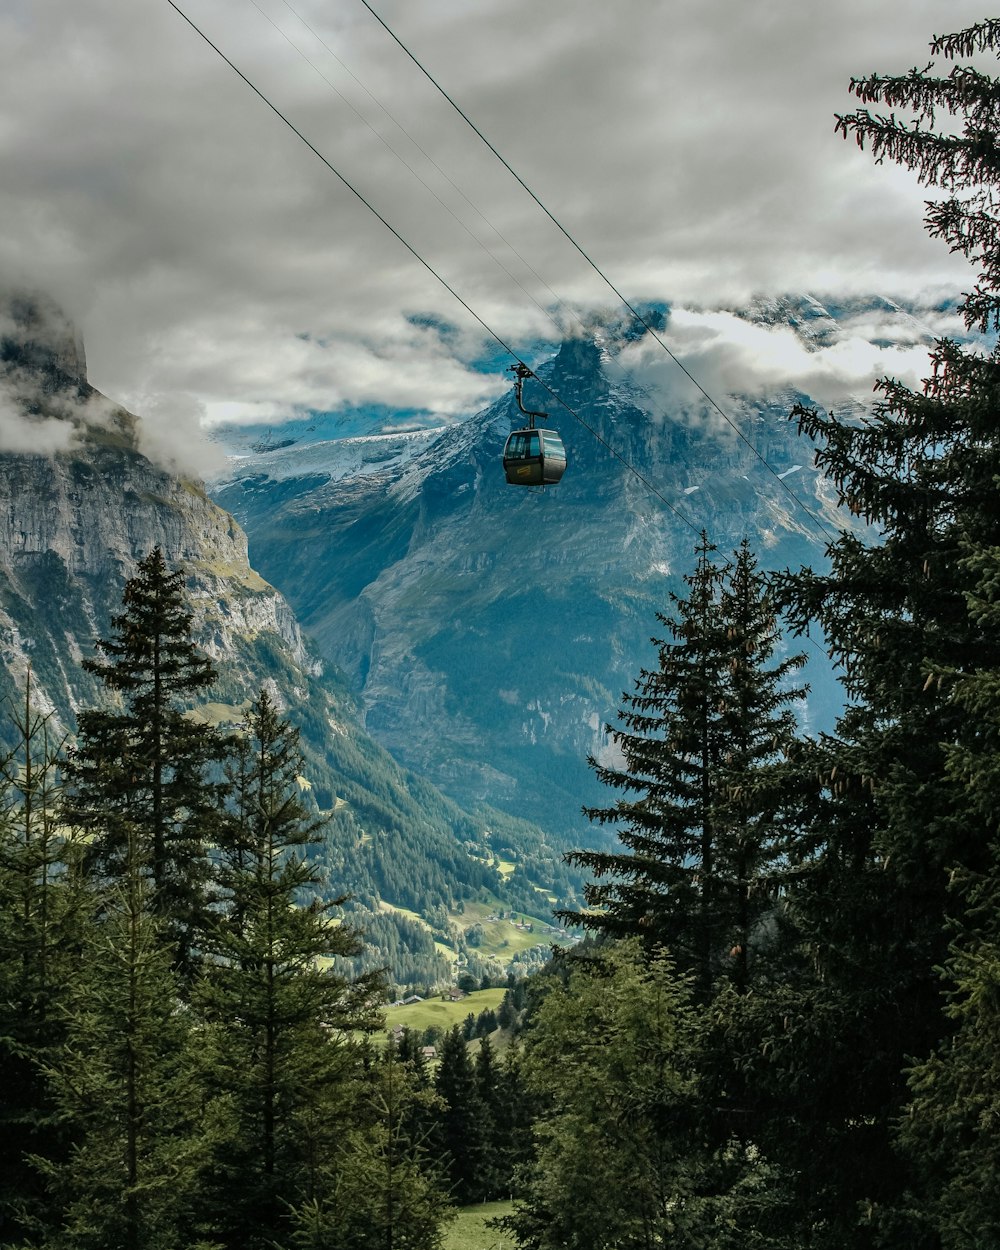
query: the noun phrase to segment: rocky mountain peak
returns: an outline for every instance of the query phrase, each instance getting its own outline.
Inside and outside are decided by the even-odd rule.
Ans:
[[[54,389],[63,387],[69,383],[87,383],[86,357],[82,335],[64,311],[47,295],[22,291],[10,291],[0,294],[0,360],[8,373],[12,367],[28,369],[47,378]]]

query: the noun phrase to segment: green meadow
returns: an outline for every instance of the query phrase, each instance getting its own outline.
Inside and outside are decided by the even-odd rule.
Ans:
[[[457,1002],[445,1001],[439,997],[426,999],[421,1002],[399,1007],[389,1006],[385,1009],[385,1027],[389,1031],[398,1024],[420,1032],[431,1026],[447,1031],[454,1025],[462,1023],[470,1012],[477,1016],[486,1009],[498,1010],[506,991],[503,987],[472,992]]]
[[[488,1227],[488,1221],[511,1213],[512,1205],[511,1201],[494,1201],[461,1208],[455,1221],[447,1227],[443,1240],[443,1250],[515,1250],[515,1243],[511,1235]]]

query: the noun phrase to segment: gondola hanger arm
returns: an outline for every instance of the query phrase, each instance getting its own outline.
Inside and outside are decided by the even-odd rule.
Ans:
[[[520,412],[529,418],[528,429],[534,429],[534,419],[539,418],[543,420],[548,420],[548,412],[528,410],[524,407],[522,396],[523,381],[536,375],[521,361],[513,365],[509,366],[509,371],[515,372],[515,398]]]

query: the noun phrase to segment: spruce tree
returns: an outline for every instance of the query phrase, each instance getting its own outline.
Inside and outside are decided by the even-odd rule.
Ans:
[[[61,822],[59,772],[61,741],[52,735],[49,716],[34,707],[29,669],[21,705],[10,709],[17,745],[0,765],[0,1087],[0,1241],[11,1243],[41,1218],[46,1200],[32,1156],[50,1160],[65,1158],[71,1136],[61,1122],[46,1071],[66,1037],[64,1011],[68,989],[78,974],[86,911],[79,867],[82,848],[78,837]]]
[[[417,1080],[411,1065],[401,1060],[392,1043],[379,1051],[370,1047],[354,1083],[350,1115],[327,1162],[328,1182],[325,1193],[308,1200],[295,1209],[291,1244],[304,1250],[439,1250],[441,1227],[447,1217],[444,1168],[431,1150],[429,1124],[438,1103],[432,1089]]]
[[[634,693],[624,695],[618,726],[607,730],[624,763],[619,767],[590,762],[600,780],[626,794],[611,807],[584,809],[592,821],[616,825],[622,850],[571,852],[568,861],[591,871],[597,879],[584,889],[591,910],[563,913],[564,919],[609,936],[640,935],[648,946],[666,945],[684,969],[695,973],[705,994],[721,974],[745,988],[761,918],[772,908],[790,835],[782,811],[782,775],[776,766],[795,739],[795,721],[789,705],[805,692],[788,686],[804,657],[774,658],[780,637],[766,584],[746,541],[726,566],[710,560],[711,547],[703,535],[685,599],[673,594],[674,616],[659,615],[671,637],[652,640],[659,651],[659,668],[641,672]]]
[[[503,1222],[525,1250],[557,1250],[561,1247],[612,1247],[631,1250],[660,1246],[709,1246],[723,1250],[755,1244],[732,1226],[726,1202],[713,1200],[719,1165],[703,1141],[699,1092],[692,1066],[700,1035],[700,1012],[692,1003],[691,986],[662,954],[642,949],[636,938],[604,944],[602,959],[563,959],[564,984],[552,977],[526,1037],[524,1070],[528,1089],[540,1110],[534,1128],[535,1152],[521,1171],[513,1215]],[[767,1171],[758,1162],[743,1160],[732,1165],[743,1177]]]
[[[970,1026],[990,982],[997,936],[990,906],[997,851],[997,737],[990,695],[1000,671],[1000,638],[990,617],[976,608],[993,594],[1000,543],[998,402],[1000,398],[1000,354],[939,339],[933,348],[929,376],[919,392],[884,378],[872,420],[861,423],[809,410],[796,411],[801,429],[820,444],[817,459],[850,509],[877,529],[876,539],[846,533],[829,547],[829,571],[806,569],[782,579],[779,591],[798,630],[819,622],[852,699],[816,770],[825,790],[818,807],[822,855],[795,901],[819,978],[794,1007],[770,1057],[796,1074],[794,1100],[817,1118],[783,1136],[790,1156],[808,1140],[825,1185],[818,1210],[830,1246],[868,1245],[879,1234],[892,1244],[981,1246],[992,1243],[996,1220],[964,1178],[992,1070],[979,1068],[983,1036]],[[998,81],[971,65],[957,64],[940,77],[931,65],[899,75],[870,75],[851,84],[863,107],[839,119],[840,130],[881,159],[897,161],[945,194],[927,207],[927,229],[977,266],[979,278],[961,308],[970,331],[992,331],[1000,324],[1000,231],[998,227]],[[951,60],[1000,49],[1000,22],[991,20],[932,42],[932,54]],[[980,1089],[956,1114],[944,1114],[941,1092]],[[944,986],[955,995],[949,1015],[942,1014],[939,970],[947,964],[950,943],[954,954]],[[902,1155],[892,1152],[896,1124],[905,1124]],[[957,1195],[965,1192],[971,1208],[959,1222]],[[983,1130],[977,1143],[989,1151],[992,1134]],[[983,981],[969,974],[979,958]]]
[[[164,920],[180,966],[190,975],[193,949],[204,914],[208,875],[206,844],[211,839],[221,801],[220,787],[213,777],[226,750],[219,732],[186,716],[187,705],[213,683],[215,671],[191,640],[192,615],[184,603],[184,572],[169,569],[159,547],[138,565],[123,594],[124,612],[113,618],[114,636],[95,643],[103,658],[85,660],[83,666],[101,680],[110,694],[108,707],[79,713],[77,741],[67,764],[66,818],[90,836],[90,869],[110,883],[124,876],[130,838],[139,839],[139,853],[153,884],[155,906]]]
[[[48,1210],[42,1224],[41,1246],[55,1250],[171,1250],[179,1244],[193,1244],[190,1221],[201,1146],[198,1118],[203,1099],[194,1075],[190,1016],[180,1006],[180,989],[161,917],[153,910],[153,886],[137,838],[128,839],[118,880],[97,890],[79,966],[67,990],[63,1044],[47,1058],[46,1071],[60,1119],[73,1138],[69,1157],[37,1161],[48,1187]]]
[[[213,1127],[213,1162],[206,1179],[202,1216],[205,1236],[233,1250],[268,1249],[290,1232],[291,1212],[303,1203],[322,1200],[329,1181],[326,1157],[334,1152],[339,1135],[345,1131],[354,1051],[347,1033],[374,1025],[383,995],[382,978],[375,973],[351,982],[335,968],[335,957],[356,955],[361,947],[360,934],[332,914],[343,898],[324,899],[307,849],[318,840],[318,826],[301,799],[298,733],[279,714],[265,689],[254,702],[230,777],[238,802],[230,824],[220,839],[220,908],[207,940],[207,964],[194,998],[207,1026],[203,1055],[206,1081],[216,1092],[210,1117]]]
[[[459,1204],[481,1201],[486,1197],[489,1185],[488,1168],[489,1142],[485,1127],[485,1106],[481,1098],[474,1068],[461,1030],[456,1024],[445,1036],[440,1046],[439,1063],[435,1079],[435,1089],[443,1104],[437,1124],[436,1146],[446,1163],[454,1201]]]

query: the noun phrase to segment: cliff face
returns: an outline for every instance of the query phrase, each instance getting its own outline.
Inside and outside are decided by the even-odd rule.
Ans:
[[[309,674],[320,671],[317,661],[309,657],[288,602],[249,567],[246,538],[236,521],[209,499],[199,484],[178,479],[146,458],[136,449],[136,418],[106,401],[86,381],[83,348],[69,323],[24,297],[16,303],[0,344],[0,391],[21,422],[19,434],[37,428],[40,442],[56,422],[70,426],[64,449],[33,453],[0,451],[0,682],[8,692],[23,687],[29,664],[37,703],[53,712],[59,729],[71,730],[75,709],[96,696],[92,681],[76,662],[93,651],[94,638],[108,636],[112,616],[121,611],[121,591],[140,559],[159,545],[170,563],[183,565],[189,575],[198,639],[211,656],[229,671],[226,682],[234,689],[244,680],[251,694],[263,675],[248,662],[248,644],[266,633],[278,640],[292,662]]]
[[[20,705],[29,673],[35,707],[50,712],[54,731],[72,732],[78,708],[99,705],[108,695],[78,663],[94,653],[94,639],[110,636],[125,582],[154,546],[186,574],[196,640],[214,661],[218,678],[206,701],[191,712],[214,723],[239,723],[249,702],[264,685],[300,735],[305,762],[301,782],[326,820],[324,845],[317,851],[337,894],[348,890],[354,898],[352,919],[372,934],[377,947],[367,958],[372,966],[388,965],[401,983],[427,984],[450,972],[428,929],[410,917],[434,914],[442,931],[467,898],[499,896],[505,906],[526,910],[539,898],[532,876],[501,882],[492,845],[501,835],[397,763],[361,726],[357,701],[330,663],[322,664],[284,597],[249,566],[246,535],[230,514],[211,501],[199,484],[176,477],[137,450],[138,420],[100,396],[86,381],[84,358],[69,324],[22,300],[14,315],[0,318],[0,694]],[[533,856],[542,836],[526,826],[502,834],[505,847],[515,835]],[[10,719],[0,711],[0,748],[15,739]],[[550,874],[555,860],[550,850],[542,856]],[[40,450],[23,450],[35,438]]]

